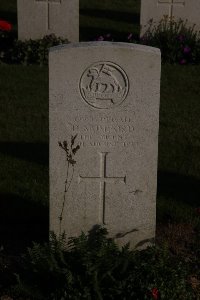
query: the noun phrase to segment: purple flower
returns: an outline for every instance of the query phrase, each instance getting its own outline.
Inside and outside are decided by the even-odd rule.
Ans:
[[[107,33],[105,37],[107,38],[110,38],[111,36],[111,34],[109,33],[108,34]]]
[[[104,37],[103,36],[99,36],[97,39],[97,41],[103,41],[104,39]]]
[[[141,37],[140,40],[141,42],[146,43],[147,41],[147,37],[145,35]]]
[[[196,208],[195,210],[198,216],[199,215],[200,217],[200,207]]]
[[[182,65],[183,65],[187,63],[188,62],[184,59],[182,59],[178,62]]]
[[[189,54],[191,52],[191,48],[189,46],[185,46],[183,50],[184,54]]]
[[[127,38],[129,40],[131,40],[133,36],[133,35],[134,34],[130,33]]]
[[[183,42],[185,40],[185,36],[183,35],[179,35],[178,38],[179,41]]]

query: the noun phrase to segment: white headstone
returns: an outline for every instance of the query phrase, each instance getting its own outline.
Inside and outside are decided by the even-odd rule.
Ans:
[[[57,233],[65,231],[68,237],[80,235],[81,231],[88,232],[95,224],[106,225],[111,237],[114,237],[119,245],[130,242],[132,247],[137,246],[145,246],[155,238],[157,165],[159,109],[160,85],[160,51],[155,48],[130,44],[102,42],[82,43],[51,48],[49,60],[50,74],[50,229]],[[73,165],[67,162],[66,145],[64,141],[68,141],[68,160],[70,156],[71,138],[77,135],[72,148],[79,144],[80,148],[73,158],[77,163]]]
[[[77,42],[79,39],[79,0],[17,0],[18,18],[18,38],[21,40],[42,38],[43,36],[48,35],[54,33],[56,36],[66,38],[71,42]]]
[[[150,19],[153,19],[153,21],[158,22],[164,17],[162,16],[167,16],[170,18],[174,18],[174,20],[179,20],[180,18],[183,20],[188,20],[188,26],[192,26],[196,23],[196,30],[200,30],[200,0],[141,0],[141,11],[140,16],[141,32],[141,36],[145,32],[148,26],[146,26]]]

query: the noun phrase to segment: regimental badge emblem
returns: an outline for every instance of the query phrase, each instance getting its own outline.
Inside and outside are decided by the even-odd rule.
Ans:
[[[83,98],[89,105],[99,109],[109,109],[119,105],[125,100],[128,94],[129,88],[129,84],[128,77],[123,69],[118,65],[114,63],[110,62],[98,62],[93,64],[85,70],[81,77],[80,82],[80,91]]]

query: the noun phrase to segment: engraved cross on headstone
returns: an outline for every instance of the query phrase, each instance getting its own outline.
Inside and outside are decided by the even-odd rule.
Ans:
[[[165,4],[169,5],[169,10],[168,17],[171,18],[173,17],[173,12],[174,6],[180,6],[184,7],[185,5],[185,0],[158,0],[157,4],[160,5],[167,5]]]
[[[106,183],[115,183],[119,182],[126,183],[126,176],[122,177],[107,177],[106,174],[106,157],[108,153],[109,152],[101,152],[100,154],[99,152],[100,158],[100,176],[98,177],[84,177],[80,175],[79,176],[79,183],[83,181],[90,182],[99,182],[100,184],[100,197],[99,195],[100,201],[100,207],[99,214],[100,222],[102,222],[105,226],[105,208],[106,188]]]
[[[45,2],[47,5],[47,29],[49,30],[51,29],[50,24],[50,6],[51,4],[55,4],[57,3],[61,4],[61,1],[63,0],[34,0],[37,2]]]

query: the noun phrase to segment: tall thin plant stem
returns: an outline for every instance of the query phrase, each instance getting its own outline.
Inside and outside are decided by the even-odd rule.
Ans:
[[[74,173],[74,166],[76,163],[74,157],[76,153],[80,148],[80,145],[74,146],[74,142],[77,136],[77,135],[71,137],[71,144],[69,149],[68,145],[69,145],[67,141],[62,142],[64,143],[58,142],[58,143],[61,148],[65,151],[66,155],[67,166],[67,170],[66,179],[64,185],[64,190],[62,206],[61,211],[59,218],[59,233],[61,236],[61,231],[63,216],[66,200],[67,197],[66,196],[69,189],[71,185],[73,179]],[[69,180],[70,169],[72,169],[71,176],[71,177]]]

